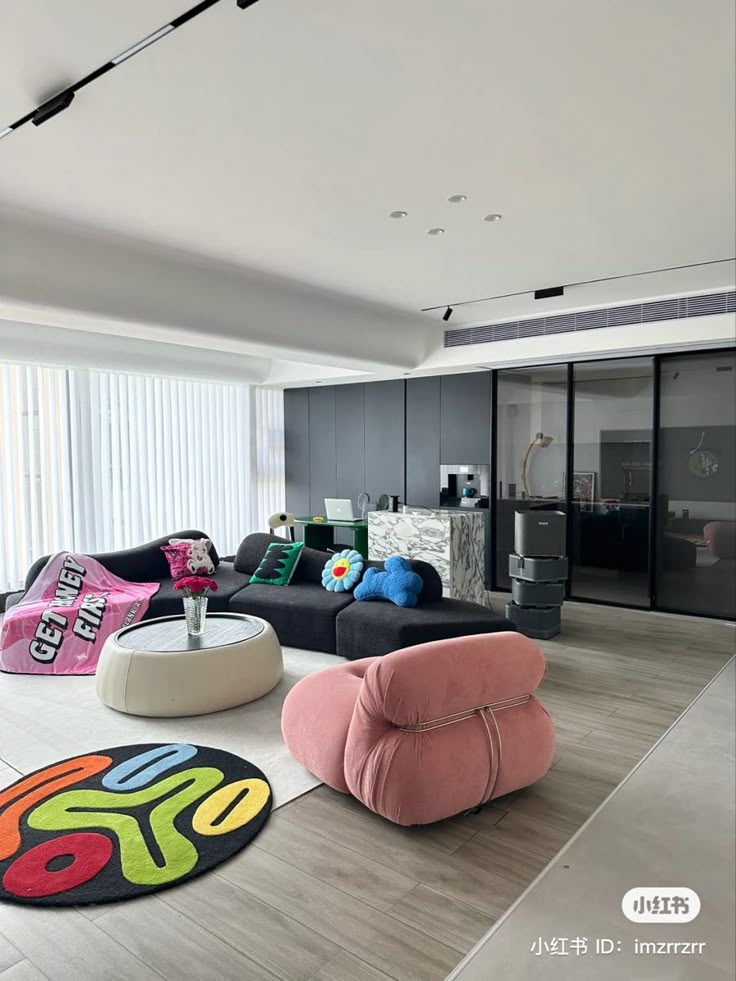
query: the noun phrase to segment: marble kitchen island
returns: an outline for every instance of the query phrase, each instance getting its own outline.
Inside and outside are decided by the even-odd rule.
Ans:
[[[393,555],[401,555],[411,559],[427,561],[437,569],[447,596],[488,605],[485,583],[485,543],[487,511],[476,509],[458,509],[441,510],[410,509],[406,512],[375,511],[368,514],[368,553],[371,560],[384,560]]]

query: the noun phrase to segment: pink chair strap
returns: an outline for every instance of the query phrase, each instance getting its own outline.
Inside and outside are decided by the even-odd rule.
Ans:
[[[397,726],[401,731],[412,732],[419,732],[428,731],[469,719],[484,711],[494,712],[524,704],[530,700],[531,694],[526,694],[496,702],[474,707],[461,712],[420,723]]]
[[[484,724],[488,738],[490,757],[489,775],[485,792],[478,806],[482,806],[490,800],[493,794],[500,770],[502,755],[502,739],[493,708],[487,707],[477,711]],[[489,713],[494,724],[494,731],[489,727],[487,719]],[[497,741],[497,748],[494,741],[494,733]]]
[[[502,739],[495,712],[525,704],[531,699],[530,693],[469,709],[455,714],[424,722],[397,727],[402,731],[416,733],[425,732],[479,717],[483,723],[488,738],[489,750],[489,775],[483,796],[478,806],[483,806],[491,799],[497,782],[502,760]],[[488,722],[488,715],[492,719],[493,729]]]

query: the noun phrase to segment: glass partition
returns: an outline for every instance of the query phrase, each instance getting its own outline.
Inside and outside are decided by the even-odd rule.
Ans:
[[[658,464],[658,519],[656,553],[657,571],[656,606],[679,612],[735,618],[736,614],[736,383],[736,354],[732,353],[708,353],[661,358],[659,455]]]
[[[571,597],[646,607],[650,604],[649,578],[651,461],[653,397],[653,362],[650,357],[574,364],[574,433],[572,491]]]
[[[566,464],[567,422],[567,365],[499,371],[497,378],[496,453],[496,515],[494,540],[496,584],[500,589],[509,589],[511,584],[508,572],[508,556],[514,549],[514,516],[516,511],[537,508],[558,508],[566,511],[564,485]]]

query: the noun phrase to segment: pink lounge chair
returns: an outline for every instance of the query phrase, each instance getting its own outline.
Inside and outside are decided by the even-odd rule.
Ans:
[[[730,521],[712,521],[704,525],[703,536],[712,554],[721,559],[731,559],[736,558],[736,522]]]
[[[302,679],[288,694],[283,708],[282,731],[291,754],[313,774],[337,791],[352,794],[371,810],[400,825],[428,824],[457,814],[536,782],[550,768],[554,746],[554,726],[546,709],[533,693],[545,675],[545,660],[537,644],[516,632],[500,632],[430,642],[380,656],[333,666]]]

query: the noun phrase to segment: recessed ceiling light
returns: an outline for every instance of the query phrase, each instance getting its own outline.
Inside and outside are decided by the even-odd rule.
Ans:
[[[427,230],[427,234],[433,236],[437,236],[445,233],[445,229],[440,227],[435,227]]]
[[[484,216],[483,220],[487,222],[496,222],[501,220],[503,216],[498,213],[492,213]]]
[[[390,213],[390,217],[394,219],[401,219],[407,217],[407,212],[402,210],[398,210]]]
[[[467,196],[463,194],[456,194],[448,197],[448,202],[453,203],[461,203],[467,200]]]

